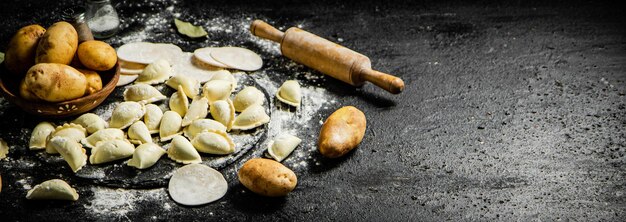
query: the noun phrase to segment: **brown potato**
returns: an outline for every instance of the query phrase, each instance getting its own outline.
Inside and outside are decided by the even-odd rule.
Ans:
[[[363,112],[352,106],[346,106],[339,109],[330,115],[324,123],[319,136],[318,145],[320,153],[325,156],[331,158],[341,157],[359,145],[364,136],[366,128],[366,118]]]
[[[26,90],[38,98],[50,102],[58,102],[65,101],[81,97],[84,95],[87,87],[87,79],[82,73],[70,66],[61,64],[49,63],[41,63],[35,65],[28,70],[24,80]],[[29,97],[22,92],[21,92],[23,98]]]
[[[78,46],[78,36],[76,31],[72,25],[66,22],[58,22],[50,26],[39,42],[36,53],[35,63],[58,63],[67,65],[71,63]]]
[[[87,87],[85,93],[85,95],[89,95],[94,93],[102,89],[102,81],[100,75],[96,72],[92,70],[82,69],[76,69],[79,71],[84,74],[87,80]]]
[[[78,47],[78,57],[81,63],[86,67],[93,70],[100,71],[105,71],[110,69],[114,67],[117,61],[117,55],[115,50],[111,46],[104,42],[95,40],[92,40],[81,43]]]
[[[257,194],[270,197],[285,196],[294,189],[297,184],[297,178],[295,173],[280,163],[273,160],[260,158],[259,158],[249,160],[239,169],[238,176],[240,182],[247,188]]]
[[[21,81],[20,86],[20,93],[21,97],[27,100],[32,101],[39,101],[42,99],[40,99],[33,94],[28,88],[26,84],[26,81]]]
[[[17,77],[22,78],[30,67],[35,64],[35,59],[36,51],[39,40],[44,34],[47,31],[39,25],[35,24],[33,25],[26,26],[18,30],[9,43],[5,56],[4,64],[8,71],[9,71]]]

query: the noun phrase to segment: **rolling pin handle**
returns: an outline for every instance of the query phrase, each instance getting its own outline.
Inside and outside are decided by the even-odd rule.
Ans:
[[[404,90],[404,84],[403,80],[397,77],[371,69],[361,69],[361,77],[363,80],[371,82],[376,85],[393,94],[398,94]]]
[[[250,25],[250,30],[252,34],[262,38],[268,39],[275,42],[281,43],[284,36],[284,33],[265,22],[261,20],[256,20]]]

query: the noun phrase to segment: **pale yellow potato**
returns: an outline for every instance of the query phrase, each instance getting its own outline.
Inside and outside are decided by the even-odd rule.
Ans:
[[[84,66],[90,69],[98,71],[105,71],[110,69],[114,67],[117,61],[117,55],[115,49],[108,44],[104,42],[95,40],[91,40],[81,43],[78,47],[77,53],[80,61]]]
[[[31,101],[41,101],[41,99],[40,99],[31,92],[30,91],[27,86],[26,83],[26,81],[21,81],[20,86],[20,96],[25,99]]]
[[[25,26],[18,30],[9,43],[5,56],[4,64],[8,71],[15,76],[22,78],[31,66],[35,64],[35,57],[39,39],[43,36],[46,31],[44,28],[36,24]]]
[[[81,97],[84,95],[87,87],[87,80],[84,74],[70,66],[61,64],[51,63],[41,63],[35,65],[28,70],[24,80],[25,87],[31,94],[40,99],[50,102],[58,102],[65,101]],[[23,98],[28,96],[21,92]]]
[[[253,192],[260,195],[272,197],[285,196],[295,188],[297,184],[297,178],[295,173],[280,163],[273,160],[260,158],[256,158],[247,161],[238,171],[238,176],[240,183]]]
[[[366,118],[363,112],[352,106],[345,106],[332,113],[327,119],[322,126],[318,142],[319,151],[323,155],[330,158],[336,158],[344,155],[359,145],[364,136],[366,128]]]
[[[76,53],[78,46],[78,36],[76,31],[72,25],[66,22],[58,22],[51,25],[39,41],[36,52],[35,63],[58,63],[67,65],[71,63],[75,53]]]
[[[87,82],[87,87],[85,93],[85,95],[89,95],[94,93],[102,89],[102,81],[100,75],[96,72],[92,70],[82,69],[76,69],[85,75]]]

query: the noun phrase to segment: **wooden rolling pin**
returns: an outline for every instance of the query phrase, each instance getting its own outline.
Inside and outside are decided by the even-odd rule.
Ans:
[[[365,81],[369,81],[391,93],[397,94],[403,91],[404,87],[404,83],[400,78],[371,69],[371,63],[369,58],[361,54],[296,27],[292,27],[283,33],[265,22],[260,20],[255,20],[251,25],[250,29],[253,35],[280,43],[281,47],[281,51],[283,55],[297,62],[319,71],[325,74],[355,86],[359,86],[363,85]]]

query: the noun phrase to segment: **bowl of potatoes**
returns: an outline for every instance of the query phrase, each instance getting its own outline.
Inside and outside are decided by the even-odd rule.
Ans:
[[[119,79],[120,67],[115,50],[105,42],[93,40],[79,41],[77,32],[72,25],[66,22],[57,22],[46,29],[36,24],[23,27],[17,31],[9,43],[5,55],[5,59],[0,66],[0,92],[6,99],[30,114],[47,117],[63,117],[72,116],[84,113],[94,108],[103,102],[114,89]]]

